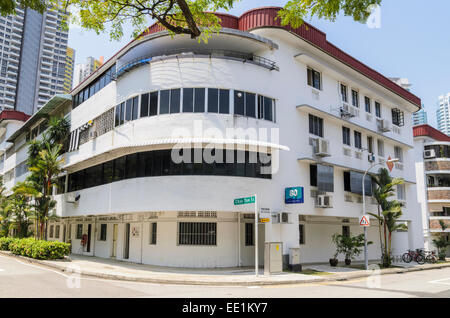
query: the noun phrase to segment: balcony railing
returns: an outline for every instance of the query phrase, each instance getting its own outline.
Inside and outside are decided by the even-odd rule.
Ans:
[[[152,61],[176,58],[186,58],[194,56],[198,57],[217,58],[231,59],[241,61],[244,63],[249,63],[261,66],[271,70],[275,70],[279,71],[279,68],[275,62],[269,59],[249,53],[245,53],[233,51],[223,50],[191,49],[177,49],[175,50],[170,50],[139,57],[131,60],[125,63],[117,69],[114,79],[116,79],[135,68],[143,65],[148,64]]]

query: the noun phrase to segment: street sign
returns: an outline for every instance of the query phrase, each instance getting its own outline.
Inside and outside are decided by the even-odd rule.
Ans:
[[[304,203],[304,195],[303,187],[288,187],[290,188],[285,188],[285,203],[288,204]]]
[[[368,215],[364,215],[359,218],[359,225],[362,226],[366,227],[370,226],[370,219]]]
[[[270,218],[260,218],[259,221],[261,223],[266,223],[270,222]]]
[[[234,199],[234,205],[238,205],[249,204],[255,203],[255,196],[251,196],[251,197],[240,198]]]
[[[260,217],[265,218],[269,217],[271,216],[271,212],[269,208],[260,208]]]

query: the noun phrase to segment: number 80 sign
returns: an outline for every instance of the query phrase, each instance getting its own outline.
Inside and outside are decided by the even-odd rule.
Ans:
[[[304,191],[303,187],[291,187],[289,188],[285,188],[285,203],[287,204],[304,203]]]

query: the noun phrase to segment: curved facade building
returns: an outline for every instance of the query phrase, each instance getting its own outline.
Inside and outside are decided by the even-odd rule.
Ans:
[[[412,128],[412,113],[420,108],[420,99],[328,42],[324,33],[309,25],[296,29],[281,27],[275,18],[279,8],[253,9],[239,17],[221,14],[223,29],[205,44],[181,35],[172,37],[156,25],[127,45],[71,92],[72,97],[70,150],[64,156],[67,174],[60,179],[62,193],[57,194],[57,212],[63,219],[49,226],[49,239],[72,240],[72,253],[77,253],[163,266],[208,267],[249,266],[254,264],[255,241],[254,204],[236,205],[234,199],[256,195],[258,206],[271,221],[258,226],[260,265],[264,261],[264,242],[282,242],[286,263],[292,248],[300,248],[300,263],[324,262],[335,253],[330,237],[336,232],[356,235],[363,232],[357,221],[362,212],[362,173],[374,163],[395,157],[401,157],[392,173],[407,182],[398,196],[407,203],[402,221],[409,225],[409,231],[394,233],[394,251],[400,254],[406,249],[423,246],[421,217],[416,199]],[[369,247],[370,259],[379,258],[378,227],[373,223],[369,230],[369,239],[375,243]],[[371,182],[365,182],[367,211],[375,213],[377,208],[371,197]],[[303,203],[290,203],[292,193],[302,195]]]

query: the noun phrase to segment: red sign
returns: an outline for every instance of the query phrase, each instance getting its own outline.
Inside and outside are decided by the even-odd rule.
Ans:
[[[386,165],[387,165],[390,172],[392,172],[393,166],[394,168],[394,163],[389,161],[391,160],[391,158],[389,155],[388,160],[386,163]]]
[[[359,224],[362,226],[370,226],[370,222],[368,217],[365,215],[364,215],[361,217],[360,218]]]

